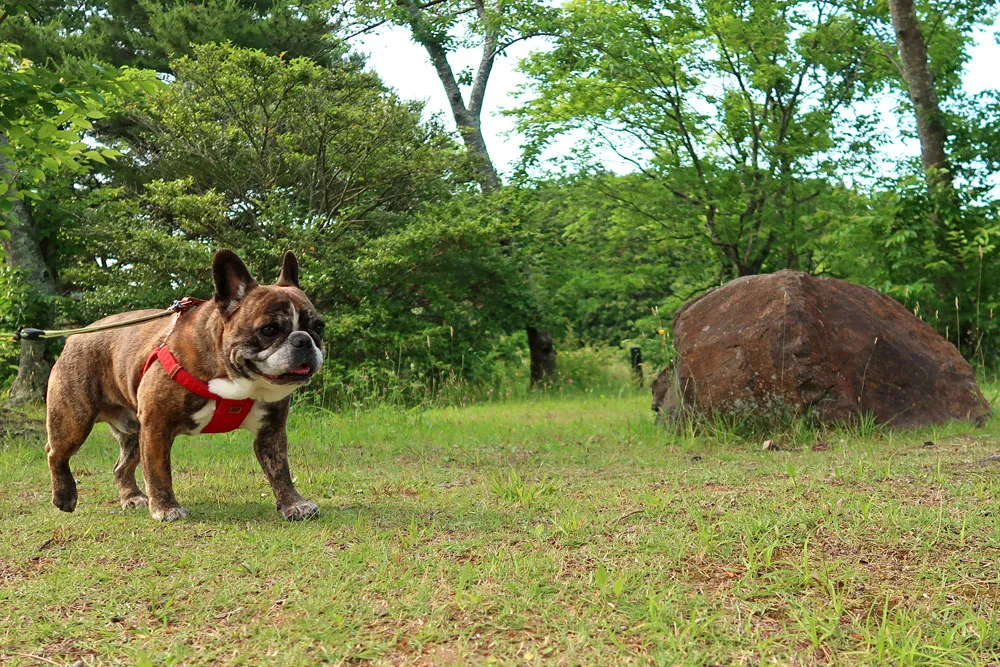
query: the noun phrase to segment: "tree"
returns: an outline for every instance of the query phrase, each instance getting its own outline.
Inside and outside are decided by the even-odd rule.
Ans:
[[[984,126],[982,100],[964,94],[960,89],[961,71],[968,58],[968,46],[975,28],[989,22],[996,11],[995,2],[945,3],[929,2],[918,7],[910,0],[890,0],[882,24],[892,27],[896,49],[886,48],[886,54],[898,71],[895,81],[910,103],[921,153],[920,167],[908,170],[893,183],[892,212],[881,242],[886,251],[888,279],[897,295],[935,315],[935,324],[967,354],[975,357],[982,348],[981,311],[989,312],[996,302],[981,286],[994,282],[996,241],[1000,233],[993,187],[984,176],[983,161],[989,158],[974,145]],[[952,316],[938,320],[938,312],[948,312]]]
[[[96,0],[76,4],[53,0],[32,0],[29,11],[12,17],[0,31],[2,38],[22,45],[25,56],[44,66],[60,67],[80,61],[168,72],[171,59],[190,53],[191,44],[231,42],[237,46],[259,49],[273,55],[283,53],[291,58],[305,56],[325,65],[341,57],[343,52],[333,35],[340,19],[329,3],[293,3],[276,0],[198,0],[191,2],[174,2],[170,0]]]
[[[208,0],[188,3],[105,0],[74,5],[50,0],[34,0],[22,3],[6,3],[0,27],[0,39],[6,46],[2,55],[10,68],[23,57],[22,68],[40,94],[30,99],[17,99],[23,83],[10,69],[5,101],[49,114],[51,122],[38,122],[44,136],[26,134],[27,151],[21,151],[16,174],[9,174],[7,180],[30,184],[29,193],[38,202],[53,192],[41,184],[42,176],[57,172],[81,175],[113,154],[102,148],[133,128],[110,122],[99,110],[106,95],[129,95],[114,83],[118,65],[167,71],[172,54],[189,52],[191,42],[231,40],[243,45],[259,45],[277,53],[305,54],[319,62],[330,62],[343,56],[332,36],[337,17],[321,5],[300,5],[262,0]],[[60,292],[52,259],[59,226],[65,223],[65,214],[39,224],[28,203],[13,201],[7,260],[34,289],[28,303],[18,312],[32,315],[33,325],[51,325],[54,309],[52,299]],[[47,363],[44,358],[45,343],[22,341],[19,374],[10,394],[13,401],[39,400],[47,381]],[[154,85],[153,77],[132,77],[125,86]],[[21,139],[15,128],[8,151],[18,151]],[[74,197],[74,188],[68,183],[62,195]],[[91,145],[79,141],[84,133],[90,135]],[[30,152],[36,162],[22,160]],[[102,118],[95,128],[90,121]]]
[[[517,216],[527,221],[533,276],[541,285],[539,293],[548,298],[543,305],[557,334],[563,339],[588,345],[616,347],[643,334],[652,335],[661,327],[653,314],[654,307],[671,313],[693,294],[714,286],[715,273],[706,247],[672,237],[661,222],[636,211],[628,202],[641,201],[646,209],[662,196],[659,187],[638,174],[617,175],[604,173],[567,176],[518,189]],[[628,192],[626,202],[613,195]]]
[[[205,254],[211,245],[244,248],[249,266],[263,268],[286,243],[334,258],[353,256],[357,244],[401,224],[423,203],[441,199],[450,190],[444,175],[454,146],[435,124],[420,124],[418,104],[402,102],[386,91],[376,76],[347,59],[327,69],[306,58],[286,59],[228,45],[196,45],[191,55],[171,63],[177,79],[124,111],[136,130],[116,145],[126,153],[120,165],[140,177],[124,180],[120,198],[140,206],[134,213],[151,224],[128,235],[157,235],[138,247],[130,241],[93,250],[88,266],[115,265],[110,271],[155,292],[163,289],[164,275],[142,274],[158,266],[170,272],[169,262],[157,261],[158,248],[177,239]]]
[[[133,83],[123,84],[117,71],[92,68],[69,80],[36,66],[29,60],[20,58],[20,49],[11,43],[0,43],[0,178],[0,208],[4,221],[2,233],[5,262],[31,289],[24,294],[36,307],[20,311],[35,318],[30,324],[44,327],[52,322],[52,307],[39,307],[56,293],[55,278],[47,263],[29,202],[42,199],[37,189],[48,177],[60,173],[82,173],[116,155],[116,151],[90,146],[82,140],[82,135],[92,127],[91,120],[103,117],[104,95],[121,91],[134,91],[139,84],[154,85],[138,76]],[[44,357],[44,341],[21,341],[19,371],[10,391],[11,403],[42,401],[49,367]]]
[[[499,1],[474,0],[469,4],[461,0],[430,0],[426,2],[415,0],[357,0],[356,5],[358,17],[371,22],[351,35],[362,34],[386,23],[402,26],[409,30],[414,40],[425,49],[448,98],[453,118],[465,145],[475,178],[483,193],[492,194],[500,188],[501,182],[488,151],[481,129],[482,106],[496,58],[514,43],[543,34],[552,11],[535,0]],[[526,328],[531,360],[531,379],[533,383],[546,381],[556,374],[556,354],[552,334],[548,327],[537,325],[544,317],[536,307]],[[456,74],[449,57],[457,48],[477,48],[480,55],[476,71],[464,70]],[[538,284],[531,279],[529,268],[528,285]],[[467,97],[462,90],[463,85],[469,88]]]
[[[816,0],[768,0],[753,3],[730,0],[700,0],[693,2],[575,0],[564,5],[556,47],[529,58],[523,67],[532,80],[531,98],[513,112],[532,141],[525,159],[533,160],[553,137],[575,130],[592,139],[590,145],[613,151],[662,190],[662,200],[629,201],[636,210],[668,225],[676,237],[698,236],[715,252],[719,277],[734,277],[787,267],[810,268],[817,230],[804,226],[816,210],[821,194],[830,188],[827,178],[872,155],[878,144],[870,132],[874,120],[862,114],[849,122],[845,110],[883,87],[888,71],[878,40],[867,32],[867,19],[852,6]]]
[[[402,26],[408,29],[414,40],[424,48],[446,93],[454,120],[473,163],[475,177],[483,192],[490,193],[500,188],[500,180],[482,135],[481,116],[483,103],[495,59],[514,43],[539,34],[541,24],[548,12],[534,0],[508,2],[475,0],[470,4],[455,0],[432,0],[425,2],[414,0],[359,0],[355,7],[360,19],[370,23],[350,36],[366,33],[386,23]],[[458,48],[476,48],[479,52],[479,61],[476,71],[464,70],[456,74],[449,57]],[[468,94],[463,93],[462,86],[468,87]]]
[[[202,295],[210,280],[211,249],[221,246],[236,248],[254,272],[267,275],[284,249],[294,248],[303,264],[303,287],[328,318],[327,340],[333,353],[323,371],[334,378],[328,394],[343,392],[343,378],[362,369],[367,377],[420,377],[427,382],[398,382],[422,388],[454,373],[483,371],[478,357],[523,314],[514,307],[522,290],[517,256],[502,251],[501,238],[517,239],[515,227],[449,178],[458,148],[436,123],[421,123],[419,103],[404,103],[384,88],[378,77],[348,58],[323,68],[307,58],[287,59],[229,45],[202,45],[170,65],[177,79],[127,109],[136,131],[121,145],[123,166],[141,165],[141,176],[111,191],[103,185],[79,196],[86,201],[75,207],[82,219],[62,236],[62,278],[86,293],[78,307],[83,317],[133,306],[138,295],[149,304],[165,304],[182,294]]]

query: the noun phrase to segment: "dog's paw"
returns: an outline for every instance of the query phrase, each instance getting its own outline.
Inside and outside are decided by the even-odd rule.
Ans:
[[[150,508],[150,513],[153,519],[166,522],[174,521],[188,517],[188,511],[180,506],[172,506],[174,507],[158,508]]]
[[[148,497],[144,494],[140,493],[126,498],[122,498],[120,502],[122,509],[130,509],[148,507]]]
[[[279,508],[279,511],[284,518],[289,521],[297,521],[319,517],[319,510],[317,505],[304,499],[291,505],[285,507]]]
[[[64,512],[72,512],[76,509],[78,495],[75,481],[71,475],[59,476],[53,476],[52,497],[52,502],[55,507]]]
[[[64,512],[74,512],[77,504],[77,495],[75,489],[69,492],[58,493],[54,492],[52,498],[52,502],[55,507]]]

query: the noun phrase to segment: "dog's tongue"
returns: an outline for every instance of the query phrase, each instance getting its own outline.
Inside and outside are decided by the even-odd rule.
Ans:
[[[311,369],[308,365],[304,365],[290,371],[290,373],[298,375],[305,375],[309,373]]]

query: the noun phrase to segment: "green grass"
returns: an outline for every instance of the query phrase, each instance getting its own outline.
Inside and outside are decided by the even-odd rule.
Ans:
[[[741,440],[725,422],[678,434],[654,427],[646,394],[621,397],[571,397],[419,411],[378,411],[339,415],[298,410],[290,427],[292,464],[299,489],[322,507],[320,520],[296,525],[280,521],[246,434],[178,439],[173,455],[177,493],[192,517],[174,525],[155,524],[144,511],[120,511],[110,473],[117,449],[102,425],[73,461],[80,488],[79,510],[70,516],[51,507],[41,438],[24,438],[0,444],[0,661],[15,664],[296,664],[373,662],[377,664],[616,664],[628,661],[643,664],[985,664],[1000,661],[998,609],[1000,547],[999,462],[979,462],[1000,449],[1000,419],[980,430],[958,425],[906,434],[789,430],[777,437],[778,451],[763,451],[760,442]]]

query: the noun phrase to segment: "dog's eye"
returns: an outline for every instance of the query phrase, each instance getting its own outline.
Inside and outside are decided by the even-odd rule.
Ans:
[[[278,329],[275,325],[271,324],[267,324],[259,329],[258,332],[261,336],[266,337],[272,337],[277,333]]]
[[[313,329],[317,334],[321,336],[325,329],[325,322],[322,320],[316,320],[313,325]]]

